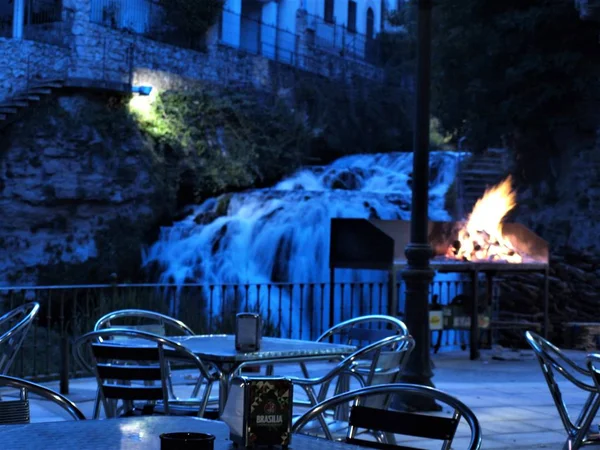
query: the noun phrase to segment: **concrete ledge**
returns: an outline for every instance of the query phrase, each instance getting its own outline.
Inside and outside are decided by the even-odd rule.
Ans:
[[[64,87],[72,88],[107,91],[127,94],[131,94],[131,85],[127,83],[97,79],[81,78],[68,78],[65,82]]]

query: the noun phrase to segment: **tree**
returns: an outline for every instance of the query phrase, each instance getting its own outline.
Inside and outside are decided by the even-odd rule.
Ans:
[[[538,157],[541,153],[556,146],[552,136],[557,129],[577,123],[586,112],[589,101],[598,99],[599,51],[598,28],[595,24],[581,21],[572,2],[552,0],[506,0],[501,2],[476,0],[448,0],[435,3],[432,65],[432,113],[441,120],[442,125],[456,136],[467,135],[472,149],[480,149],[500,143],[502,138],[509,138],[517,151]]]

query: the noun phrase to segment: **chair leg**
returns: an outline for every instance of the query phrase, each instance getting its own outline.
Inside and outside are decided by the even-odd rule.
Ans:
[[[204,383],[204,380],[202,376],[200,376],[197,381],[192,392],[192,398],[196,398],[198,395]]]
[[[600,408],[600,396],[596,396],[590,407],[586,417],[582,422],[579,429],[575,435],[567,441],[565,445],[570,444],[570,450],[577,450],[580,448],[588,433],[592,423],[595,418],[599,408]]]
[[[166,367],[167,374],[167,378],[166,383],[167,381],[167,387],[169,394],[173,399],[177,399],[177,396],[175,395],[172,378],[172,372],[170,363],[167,360],[167,369]]]
[[[300,365],[304,378],[310,378],[310,376],[307,367],[305,363],[301,362]]]
[[[97,389],[97,391],[94,403],[93,416],[92,414],[93,419],[99,419],[100,413],[100,409],[101,397],[100,399],[101,392],[100,394],[100,389]]]

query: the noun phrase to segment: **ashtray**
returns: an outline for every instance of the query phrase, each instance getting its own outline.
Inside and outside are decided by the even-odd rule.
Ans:
[[[161,450],[182,450],[186,449],[203,450],[214,450],[214,446],[215,436],[207,433],[187,432],[174,432],[172,433],[164,433],[159,436],[161,441]]]

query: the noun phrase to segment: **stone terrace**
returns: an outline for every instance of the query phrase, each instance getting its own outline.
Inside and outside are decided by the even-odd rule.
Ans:
[[[459,398],[475,412],[483,428],[484,442],[482,448],[492,450],[507,449],[561,449],[566,436],[537,362],[530,352],[503,352],[503,356],[513,360],[497,360],[484,351],[481,361],[469,361],[467,352],[453,352],[435,355],[434,360],[436,366],[434,381],[437,387]],[[78,404],[87,417],[91,416],[95,391],[95,381],[91,379],[72,380],[70,398]],[[32,421],[62,420],[64,416],[54,407],[43,401],[34,401],[32,405]],[[574,386],[563,385],[564,400],[578,413],[585,400],[585,395]],[[456,450],[464,449],[468,429],[460,428],[453,446]],[[567,352],[575,361],[582,362],[585,354],[581,352]],[[175,382],[180,385],[191,383],[181,378]],[[58,383],[50,383],[51,388],[58,389]],[[290,372],[296,372],[296,367],[290,367]],[[318,370],[327,369],[322,364]]]

